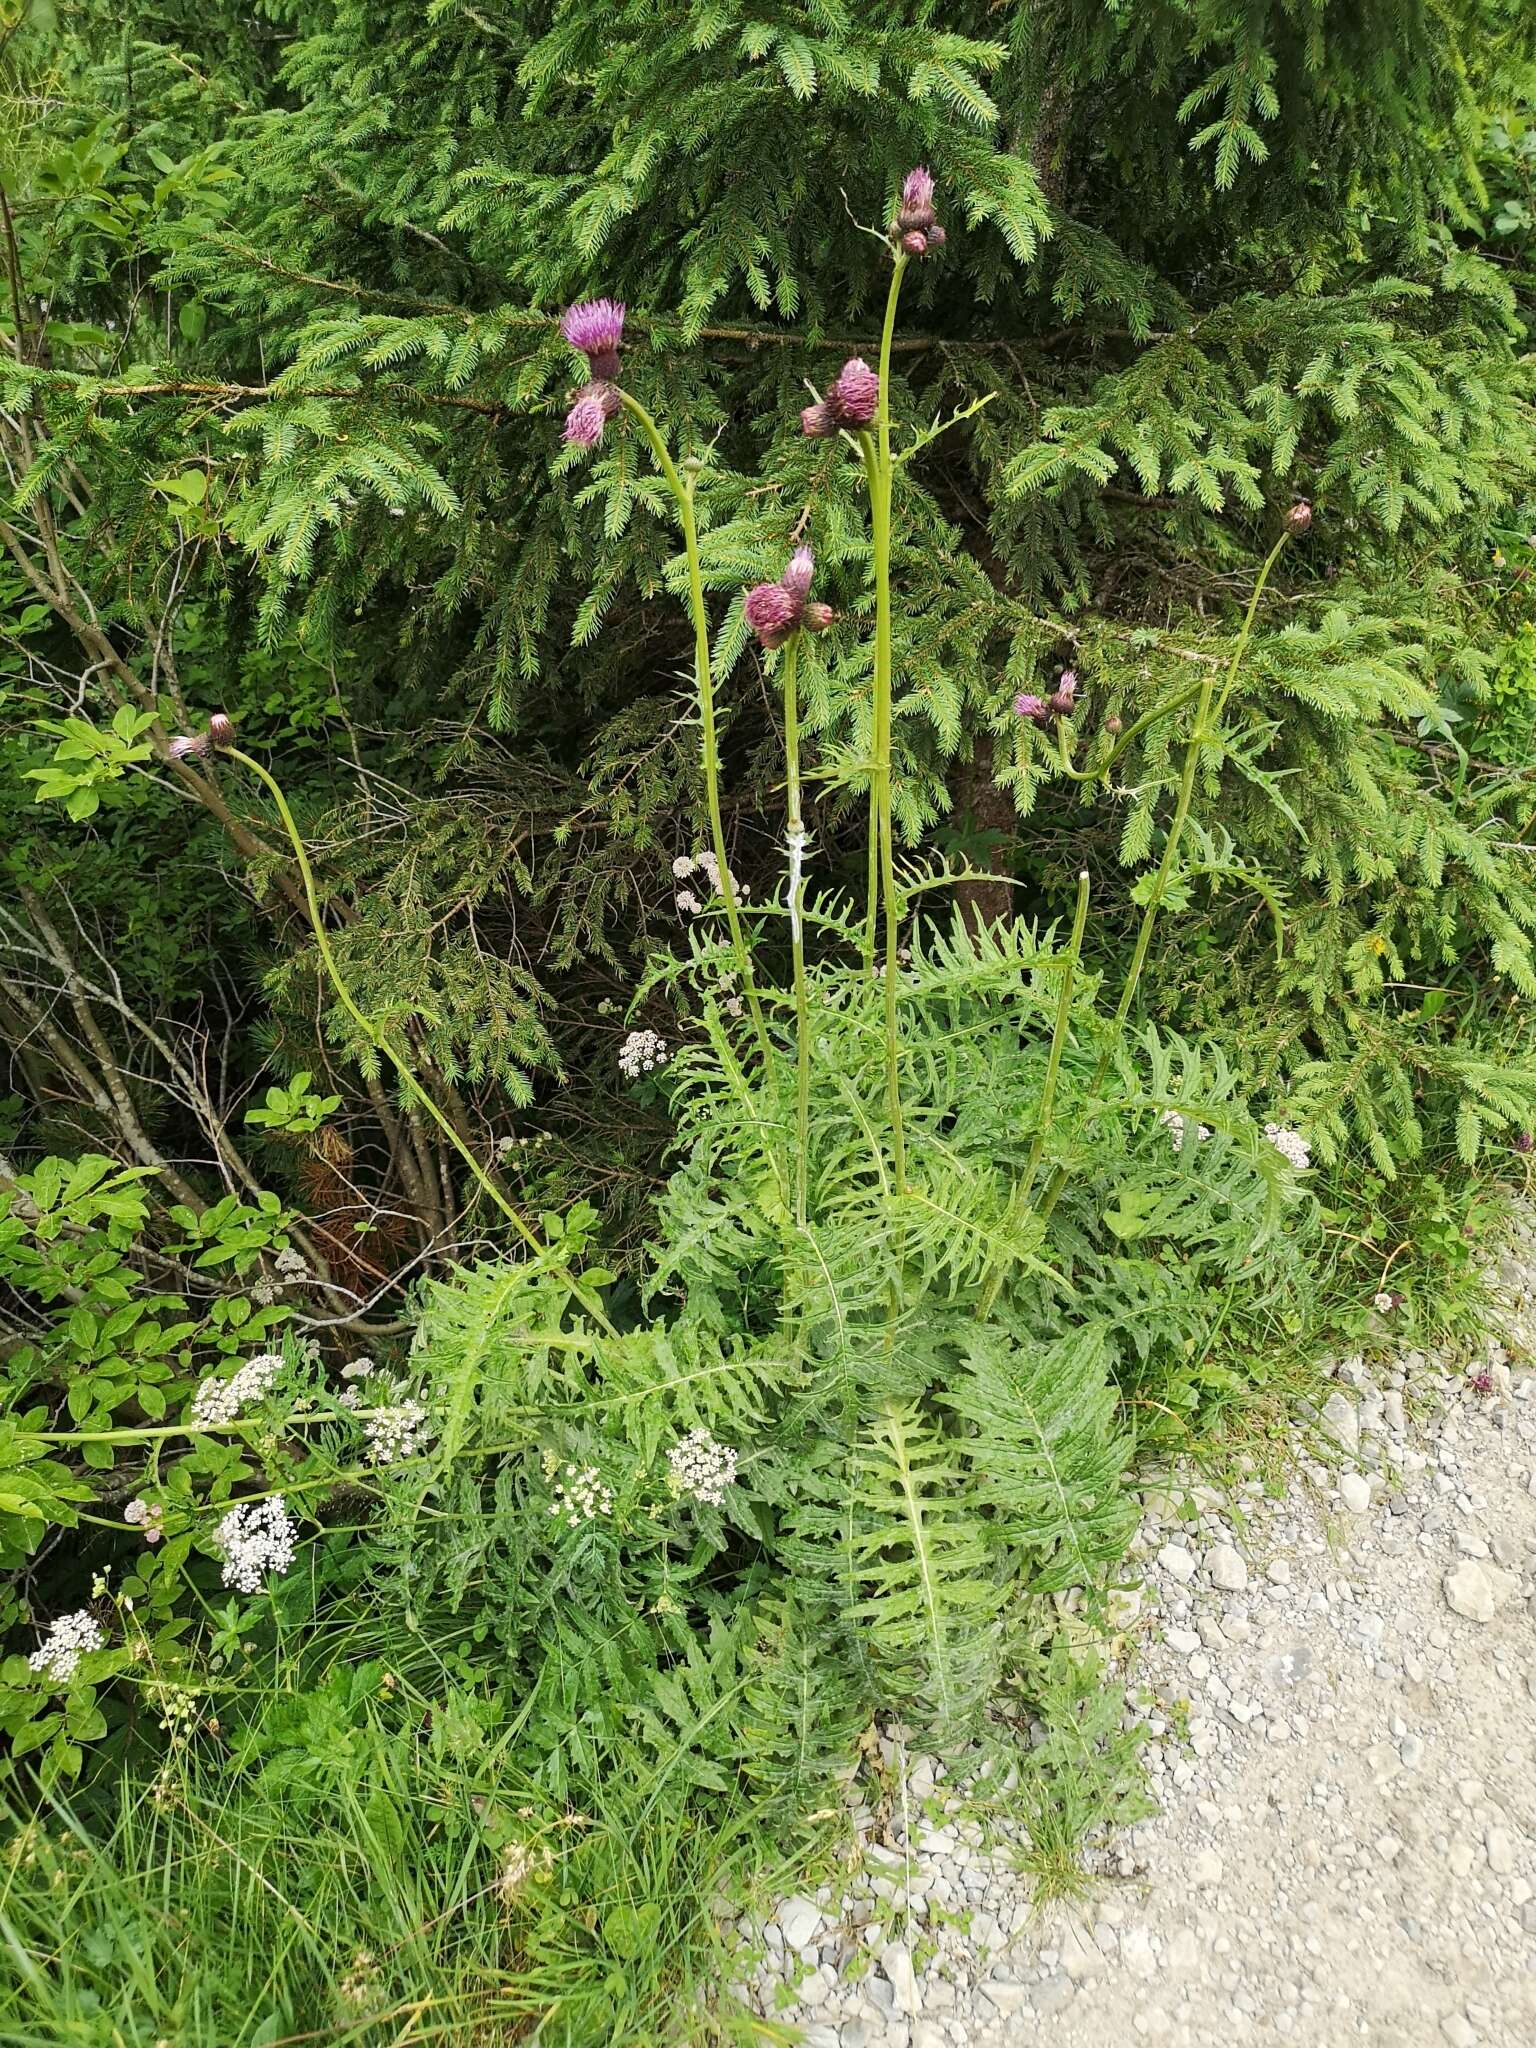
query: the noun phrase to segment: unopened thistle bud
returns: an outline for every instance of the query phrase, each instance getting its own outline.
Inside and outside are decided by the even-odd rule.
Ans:
[[[588,357],[592,379],[600,381],[612,380],[619,372],[619,349],[622,338],[626,312],[625,304],[604,298],[572,305],[562,317],[561,331],[568,344]]]
[[[1058,680],[1058,687],[1048,700],[1048,708],[1059,715],[1070,715],[1074,708],[1077,685],[1077,679],[1072,669],[1062,670]]]
[[[1297,538],[1304,536],[1311,527],[1313,515],[1310,502],[1303,499],[1292,505],[1285,516],[1285,526],[1290,535]]]
[[[1528,1131],[1523,1131],[1516,1134],[1512,1141],[1513,1149],[1520,1154],[1530,1154],[1536,1147],[1536,1138]]]
[[[830,438],[838,432],[838,426],[830,407],[825,401],[819,401],[802,409],[800,414],[803,434],[812,438]]]
[[[227,714],[216,712],[210,716],[207,735],[210,744],[216,749],[224,749],[233,745],[234,737],[234,724]]]
[[[1122,721],[1118,715],[1112,714],[1105,721],[1105,728],[1111,735],[1117,735],[1123,730]]]
[[[814,573],[814,557],[809,547],[800,547],[793,553],[781,579],[782,586],[793,597],[802,602],[808,596]]]
[[[919,257],[926,252],[928,245],[927,237],[922,231],[913,229],[904,233],[901,239],[901,246],[908,255]]]
[[[824,603],[812,601],[805,604],[800,623],[804,629],[813,634],[818,634],[827,630],[834,621],[835,615],[832,608]]]

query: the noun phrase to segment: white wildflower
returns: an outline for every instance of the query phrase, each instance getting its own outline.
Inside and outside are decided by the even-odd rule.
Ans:
[[[701,913],[703,906],[699,899],[692,890],[685,889],[678,892],[675,899],[676,908],[680,914],[695,916]]]
[[[549,1515],[563,1518],[572,1529],[599,1516],[611,1513],[614,1497],[611,1489],[602,1483],[598,1471],[591,1466],[580,1468],[572,1463],[566,1463],[561,1481],[556,1485],[552,1502],[548,1510]]]
[[[668,1055],[666,1040],[652,1030],[638,1030],[629,1034],[620,1049],[617,1061],[621,1072],[628,1079],[638,1079],[642,1073],[649,1073],[666,1062]]]
[[[195,1391],[190,1410],[192,1422],[199,1427],[211,1427],[232,1422],[248,1407],[266,1397],[286,1363],[282,1354],[259,1354],[246,1362],[229,1379],[205,1378]]]
[[[376,1364],[371,1358],[363,1357],[349,1362],[341,1368],[341,1377],[346,1380],[357,1380],[366,1379],[374,1375],[377,1370]]]
[[[414,1399],[405,1399],[398,1404],[378,1409],[363,1426],[369,1457],[376,1465],[388,1465],[416,1455],[431,1438],[427,1408]]]
[[[285,1247],[276,1253],[274,1263],[278,1272],[286,1277],[293,1278],[308,1278],[310,1273],[307,1262],[302,1255],[291,1247]]]
[[[739,1454],[734,1449],[719,1442],[707,1428],[697,1428],[678,1441],[667,1455],[672,1485],[679,1495],[688,1495],[704,1504],[721,1505],[725,1491],[735,1480]]]
[[[672,876],[679,881],[684,881],[692,875],[695,869],[695,862],[687,856],[678,856],[672,863]]]
[[[1198,1123],[1179,1112],[1171,1109],[1161,1113],[1159,1122],[1169,1129],[1172,1149],[1177,1154],[1182,1152],[1187,1129],[1191,1126],[1195,1129],[1198,1142],[1204,1142],[1212,1136],[1210,1128]]]
[[[27,1661],[32,1671],[46,1674],[58,1684],[65,1684],[72,1677],[83,1655],[104,1647],[106,1639],[102,1627],[86,1608],[59,1617],[53,1622],[39,1649],[30,1655]]]
[[[1384,1315],[1392,1312],[1395,1305],[1395,1299],[1391,1292],[1383,1290],[1377,1292],[1373,1297],[1373,1307],[1379,1313]]]
[[[223,1517],[215,1533],[215,1543],[224,1554],[223,1583],[246,1593],[259,1591],[268,1572],[281,1574],[290,1567],[295,1553],[297,1532],[280,1493],[263,1501],[235,1506]]]
[[[704,874],[712,893],[719,894],[721,886],[720,869],[717,858],[712,851],[705,851],[695,856],[694,868]]]
[[[1308,1170],[1311,1163],[1309,1146],[1300,1133],[1269,1121],[1264,1128],[1264,1135],[1298,1171]]]

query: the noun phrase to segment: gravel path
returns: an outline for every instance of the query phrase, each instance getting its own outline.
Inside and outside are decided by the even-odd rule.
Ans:
[[[1142,2040],[1186,2048],[1283,2040],[1303,2048],[1536,2048],[1536,1374],[1536,1229],[1524,1224],[1500,1267],[1500,1334],[1472,1364],[1411,1352],[1375,1375],[1347,1360],[1320,1418],[1344,1463],[1305,1462],[1305,1484],[1266,1504],[1256,1481],[1233,1503],[1171,1481],[1150,1498],[1140,1541],[1148,1577],[1133,1619],[1139,1646],[1127,1699],[1154,1700],[1148,1758],[1162,1811],[1101,1851],[1102,1881],[1082,1905],[1033,1915],[1027,1884],[974,1826],[946,1811],[942,1767],[909,1760],[905,1827],[858,1810],[864,1856],[844,1895],[786,1900],[754,1940],[767,1946],[747,1993],[759,2010],[802,2027],[808,2048],[1112,2048]]]

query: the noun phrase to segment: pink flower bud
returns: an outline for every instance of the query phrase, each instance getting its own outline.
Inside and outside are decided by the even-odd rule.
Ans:
[[[1105,728],[1111,735],[1117,735],[1123,730],[1122,721],[1118,715],[1112,714],[1105,721]]]
[[[830,407],[825,401],[819,401],[802,409],[800,417],[804,434],[812,438],[830,438],[838,432],[838,426]]]
[[[902,248],[911,256],[920,257],[927,251],[928,240],[924,232],[914,229],[905,233],[902,237]]]
[[[845,426],[867,426],[875,420],[879,408],[880,388],[878,376],[862,358],[854,358],[845,364],[828,392],[826,401],[837,424]]]
[[[1294,537],[1300,538],[1308,532],[1311,526],[1313,517],[1311,504],[1303,499],[1292,505],[1285,517],[1285,524],[1288,532]]]
[[[807,632],[818,634],[828,629],[834,621],[835,615],[831,607],[822,602],[812,601],[805,605],[801,619],[801,625]]]
[[[929,250],[937,249],[943,247],[947,240],[946,232],[941,225],[934,223],[925,230]]]
[[[207,738],[213,748],[222,749],[231,746],[234,740],[234,724],[227,714],[216,712],[209,719]]]
[[[794,598],[802,601],[808,596],[814,572],[814,557],[809,547],[800,547],[793,553],[781,579],[782,587]]]

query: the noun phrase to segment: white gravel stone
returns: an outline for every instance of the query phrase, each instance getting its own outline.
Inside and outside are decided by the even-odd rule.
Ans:
[[[1157,1565],[1165,1575],[1185,1585],[1194,1578],[1197,1567],[1193,1554],[1182,1546],[1167,1544],[1158,1552]]]
[[[1235,1592],[1245,1591],[1249,1583],[1248,1568],[1242,1556],[1230,1543],[1219,1543],[1212,1548],[1207,1559],[1207,1565],[1213,1583],[1221,1590]]]
[[[1345,1508],[1353,1514],[1362,1515],[1369,1510],[1371,1503],[1371,1490],[1369,1482],[1362,1474],[1347,1472],[1340,1477],[1338,1488],[1340,1498]]]

